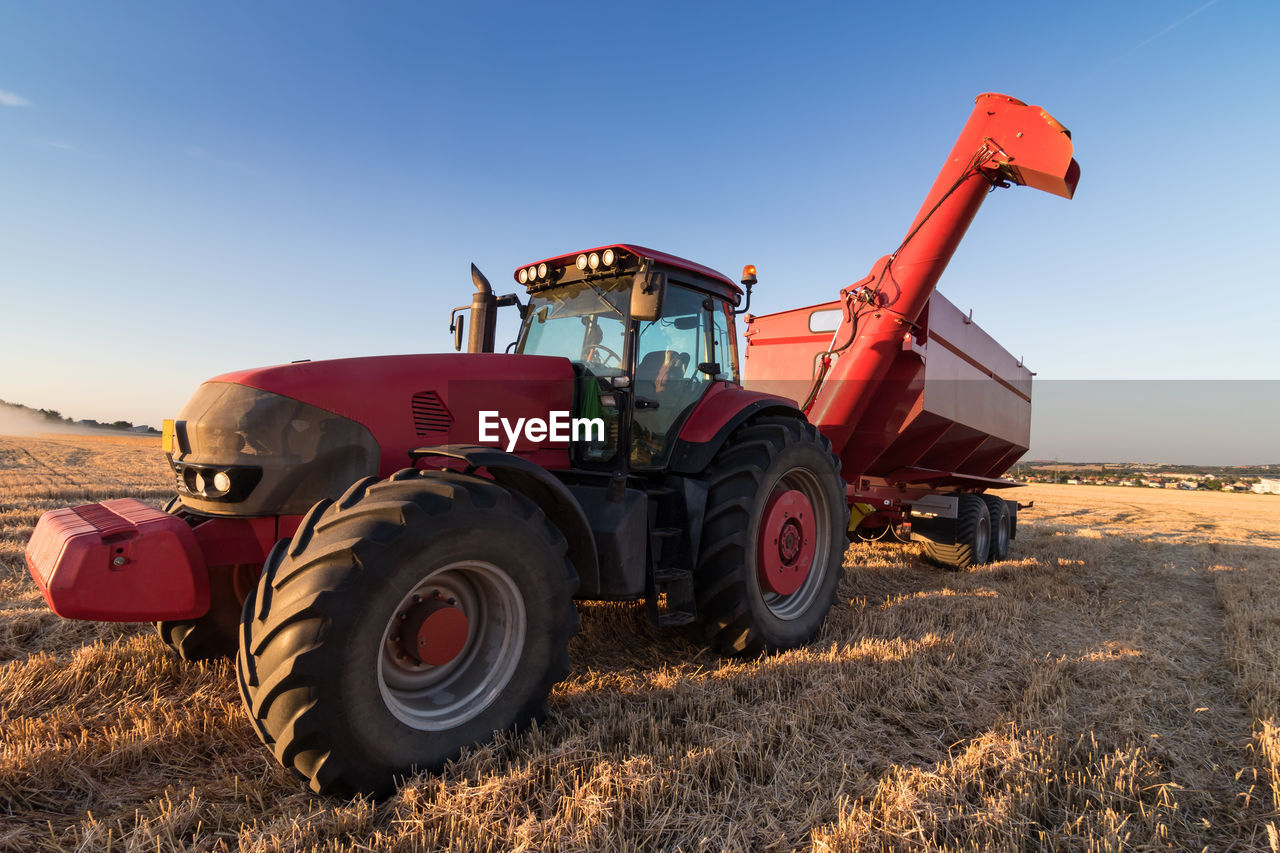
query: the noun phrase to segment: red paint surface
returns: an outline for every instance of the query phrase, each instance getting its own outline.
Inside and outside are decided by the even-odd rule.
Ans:
[[[228,373],[209,381],[233,382],[287,396],[361,423],[371,431],[382,449],[379,476],[385,477],[410,464],[408,451],[426,445],[465,444],[506,447],[506,436],[499,430],[500,441],[480,442],[478,431],[478,412],[493,409],[513,422],[517,418],[548,418],[551,411],[570,411],[573,391],[573,369],[567,358],[483,353],[479,354],[430,354],[355,358],[290,364]],[[412,396],[425,391],[436,391],[452,419],[447,429],[421,435],[413,419]],[[531,443],[521,438],[514,452],[548,469],[569,467],[568,444]]]
[[[747,390],[726,382],[716,382],[705,392],[681,428],[679,436],[682,441],[694,443],[704,443],[713,439],[724,425],[747,406],[758,402],[794,409],[798,406],[795,400],[776,395]]]
[[[222,566],[248,564],[262,564],[277,539],[277,520],[274,516],[253,518],[215,518],[201,523],[192,529],[205,566]]]
[[[789,595],[797,591],[808,577],[816,547],[816,519],[811,503],[801,491],[778,489],[771,495],[765,506],[758,535],[757,562],[758,578],[764,589],[780,595]]]
[[[832,367],[810,410],[810,417],[830,439],[841,457],[874,397],[869,391],[887,376],[902,347],[905,328],[900,319],[914,324],[919,318],[945,268],[991,188],[988,178],[1018,180],[1034,187],[1070,198],[1079,177],[1079,167],[1072,158],[1072,143],[1065,129],[1042,110],[998,94],[979,95],[974,109],[913,223],[907,230],[908,239],[895,255],[880,259],[868,278],[842,292],[843,302],[849,306],[858,286],[865,284],[878,292],[875,305],[851,306],[835,340],[851,329],[850,312],[858,311],[857,338]]]
[[[469,623],[464,613],[458,607],[444,606],[427,615],[417,633],[417,641],[414,656],[423,663],[435,666],[441,666],[455,659],[465,646],[469,630]]]
[[[842,476],[863,491],[909,483],[917,496],[947,485],[969,487],[1002,474],[1026,448],[1029,438],[1031,372],[933,290],[994,181],[1012,181],[1070,199],[1080,175],[1068,132],[1046,112],[1003,95],[979,95],[972,114],[896,254],[879,259],[868,277],[844,289],[834,302],[753,318],[745,334],[744,382],[753,389],[806,399],[818,379],[822,380],[805,413],[829,440],[843,464]],[[813,332],[810,316],[821,309],[841,312],[836,331]],[[830,364],[823,375],[822,358]]]
[[[194,533],[183,519],[155,509],[133,498],[124,498],[96,504],[47,512],[40,519],[25,551],[28,567],[48,605],[62,617],[106,621],[145,621],[192,618],[205,614],[209,605],[208,578]]]

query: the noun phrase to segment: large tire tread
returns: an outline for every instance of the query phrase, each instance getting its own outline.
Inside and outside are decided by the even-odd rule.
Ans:
[[[979,495],[987,505],[990,525],[990,542],[986,562],[996,562],[1007,559],[1012,530],[1012,518],[1004,499],[994,495],[984,493]],[[1003,516],[1009,534],[1004,543],[1004,550],[1000,549],[999,528],[999,522]]]
[[[988,553],[977,554],[971,544],[975,538],[986,503],[982,496],[963,493],[959,495],[959,509],[956,525],[955,544],[948,544],[935,542],[931,540],[923,540],[924,552],[927,559],[952,571],[964,570],[986,563],[988,559]],[[992,537],[989,522],[988,549],[989,553]]]
[[[437,518],[444,525],[450,515],[480,512],[515,517],[538,534],[564,570],[547,595],[557,609],[551,618],[550,657],[531,696],[519,709],[502,708],[503,715],[514,716],[516,728],[545,716],[547,694],[569,673],[568,642],[578,629],[578,613],[572,602],[578,576],[567,556],[567,541],[535,504],[486,480],[454,473],[403,469],[385,481],[368,478],[355,484],[335,502],[323,502],[306,515],[291,544],[273,551],[256,594],[246,602],[237,674],[242,695],[260,736],[281,763],[308,780],[314,791],[344,795],[389,793],[393,782],[390,772],[325,728],[334,713],[317,687],[332,675],[333,656],[342,654],[342,641],[329,636],[336,620],[349,627],[361,614],[351,611],[351,593],[389,573],[388,554],[405,536],[404,549],[413,547]],[[412,770],[435,771],[468,743],[458,743],[450,754],[421,766],[391,768],[399,776]]]
[[[706,641],[721,654],[752,656],[792,647],[798,642],[769,637],[761,627],[749,601],[753,579],[744,578],[745,566],[754,565],[754,541],[750,535],[752,514],[771,464],[785,448],[798,444],[807,445],[827,458],[838,482],[840,464],[825,436],[801,417],[765,416],[751,420],[732,434],[709,467],[709,490],[704,521],[704,531],[695,572],[698,608]],[[818,620],[798,641],[806,642],[818,628],[835,598],[843,558],[829,568],[836,578],[814,603],[814,611],[820,611]],[[834,513],[845,506],[842,483]],[[842,528],[838,540],[842,549],[845,539]]]

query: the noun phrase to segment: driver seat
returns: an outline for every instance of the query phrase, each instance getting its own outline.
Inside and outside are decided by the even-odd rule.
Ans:
[[[655,350],[645,355],[637,366],[636,373],[637,391],[647,392],[653,396],[668,394],[674,389],[676,384],[685,378],[685,374],[690,358],[689,354],[672,350]]]

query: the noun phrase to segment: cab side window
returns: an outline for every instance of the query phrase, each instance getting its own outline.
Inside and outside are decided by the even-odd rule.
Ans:
[[[697,369],[698,365],[713,360],[714,341],[709,297],[673,284],[666,293],[661,320],[640,323],[635,373],[631,462],[635,468],[661,467],[666,463],[673,443],[672,427],[701,396],[711,378]]]
[[[725,380],[737,383],[739,379],[737,371],[737,350],[731,306],[726,302],[714,299],[712,312],[714,356],[711,360],[719,364],[720,372],[714,377],[718,380]]]

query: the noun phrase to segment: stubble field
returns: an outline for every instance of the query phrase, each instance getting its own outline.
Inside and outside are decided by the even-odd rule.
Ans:
[[[761,660],[727,660],[648,625],[637,606],[583,605],[571,676],[551,696],[551,718],[540,728],[469,751],[440,776],[421,776],[382,803],[314,798],[262,748],[241,709],[230,664],[185,664],[169,653],[149,626],[65,622],[48,611],[24,568],[23,547],[40,513],[58,507],[131,495],[160,506],[170,495],[169,476],[155,438],[0,437],[0,850],[323,849],[597,850],[602,849],[854,850],[859,849],[1278,850],[1280,798],[1280,497],[1073,486],[1027,488],[1017,494],[1037,507],[1021,516],[1011,559],[968,573],[951,573],[924,565],[917,546],[875,544],[850,547],[839,597],[818,639],[809,647]]]

